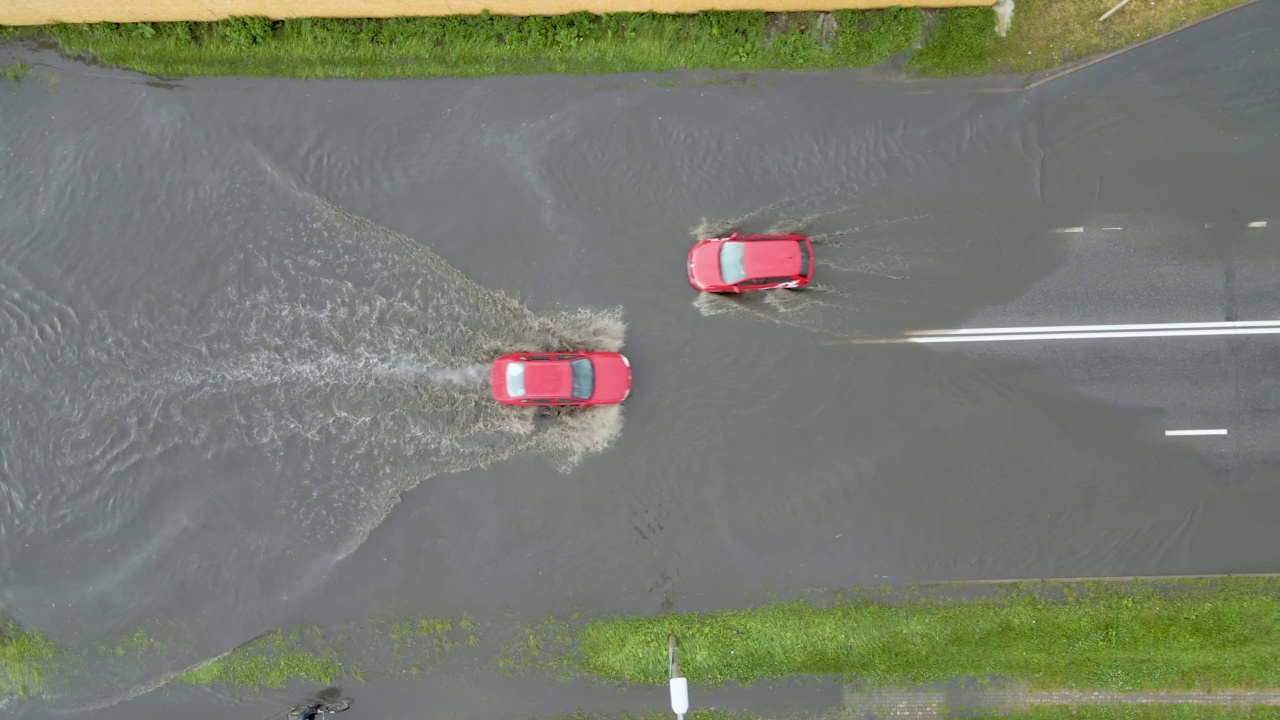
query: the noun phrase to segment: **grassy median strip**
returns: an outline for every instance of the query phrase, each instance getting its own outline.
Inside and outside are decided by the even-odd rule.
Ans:
[[[862,599],[822,608],[800,602],[733,611],[606,620],[590,624],[580,633],[578,666],[585,673],[617,681],[661,684],[667,677],[665,641],[670,632],[679,636],[681,669],[692,683],[748,682],[801,674],[835,674],[887,684],[923,684],[967,676],[997,676],[1025,682],[1032,688],[1087,688],[1121,690],[1280,687],[1280,582],[1272,579],[1232,578],[1227,580],[1068,586],[1065,599],[1048,599],[1044,591],[1015,590],[1001,597],[962,602],[922,599],[896,603]]]

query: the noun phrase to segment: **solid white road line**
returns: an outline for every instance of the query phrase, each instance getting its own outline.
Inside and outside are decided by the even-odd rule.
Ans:
[[[977,335],[1035,333],[1083,332],[1107,332],[1141,330],[1170,330],[1269,327],[1280,327],[1280,320],[1268,320],[1264,321],[1240,321],[1136,324],[1091,325],[1030,326],[995,328],[973,328],[924,330],[907,333],[914,336],[931,335]]]
[[[1248,225],[1249,228],[1267,228],[1267,221],[1256,221],[1254,222],[1250,222]]]
[[[1223,435],[1228,435],[1228,429],[1199,429],[1197,430],[1169,430],[1165,431],[1165,436],[1200,436]]]
[[[904,337],[872,339],[855,339],[840,341],[830,341],[824,344],[846,343],[861,344],[893,344],[914,343],[919,344],[1047,340],[1172,337],[1280,334],[1280,320],[1222,322],[1104,325],[1055,326],[997,328],[967,328],[947,330],[926,330],[909,333]]]
[[[1086,339],[1121,338],[1176,337],[1237,335],[1255,335],[1280,334],[1280,327],[1261,328],[1208,329],[1192,330],[1138,331],[1075,333],[1034,333],[1012,334],[938,336],[914,336],[892,341],[924,344],[970,342]]]

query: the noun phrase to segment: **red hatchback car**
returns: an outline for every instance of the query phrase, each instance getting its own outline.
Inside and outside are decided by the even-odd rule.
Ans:
[[[574,407],[619,404],[630,395],[632,377],[629,360],[617,352],[574,351],[558,353],[516,353],[504,355],[495,360],[491,372],[491,385],[494,399],[506,405],[553,407]]]
[[[808,237],[801,235],[740,235],[735,232],[728,237],[701,240],[691,249],[688,259],[688,276],[691,285],[699,291],[717,293],[734,293],[781,288],[803,288],[811,282],[814,268],[812,245]]]

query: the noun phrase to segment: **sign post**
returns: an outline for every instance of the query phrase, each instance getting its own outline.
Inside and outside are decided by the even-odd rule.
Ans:
[[[669,678],[671,703],[672,709],[678,720],[682,720],[689,707],[687,684],[687,680],[680,675],[676,653],[677,642],[675,635],[671,634],[669,638]]]

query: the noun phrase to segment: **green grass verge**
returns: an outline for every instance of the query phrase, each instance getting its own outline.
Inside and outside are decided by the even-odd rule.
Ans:
[[[941,13],[935,28],[926,32],[926,43],[908,60],[907,70],[920,75],[940,77],[994,73],[1030,73],[1055,67],[1093,55],[1133,45],[1224,10],[1244,4],[1248,0],[1166,0],[1130,3],[1101,23],[1098,19],[1116,4],[1116,0],[1016,0],[1011,27],[1005,37],[996,36],[994,11],[983,8],[960,8]]]
[[[56,650],[52,642],[42,634],[24,630],[9,619],[0,616],[0,697],[25,697],[39,694],[43,688],[45,664],[55,656]]]
[[[833,13],[835,28],[820,23],[817,13],[795,13],[772,17],[760,12],[711,12],[679,16],[646,13],[622,13],[599,16],[583,13],[555,17],[461,16],[438,18],[268,20],[261,18],[240,18],[208,23],[194,22],[54,25],[31,31],[51,34],[67,52],[91,52],[107,64],[161,76],[224,75],[379,78],[551,73],[605,73],[699,69],[829,68],[873,65],[910,46],[918,36],[923,15],[919,8]]]
[[[693,683],[741,682],[803,674],[836,674],[884,683],[920,684],[967,676],[1002,676],[1042,688],[1153,689],[1280,686],[1280,582],[1266,579],[1233,579],[1165,584],[1088,585],[1072,589],[1066,600],[1047,600],[1043,593],[1014,590],[1002,597],[963,602],[924,599],[897,603],[863,600],[821,608],[801,602],[714,613],[614,619],[591,623],[580,633],[578,665],[583,672],[616,681],[663,683],[667,675],[665,644],[669,632],[681,638],[680,666]]]
[[[280,688],[294,682],[331,684],[340,677],[360,681],[367,676],[417,675],[440,667],[455,650],[479,646],[479,627],[466,612],[458,622],[448,618],[425,617],[413,620],[353,625],[332,628],[308,627],[265,634],[223,655],[178,674],[173,682],[190,685],[233,687],[243,689]],[[120,637],[99,639],[82,646],[57,646],[41,634],[25,631],[0,616],[0,698],[63,693],[67,687],[85,688],[108,674],[128,678],[171,665],[172,658],[189,657],[197,638],[186,626],[149,622]]]
[[[460,622],[445,618],[429,618],[333,629],[312,627],[266,634],[222,656],[184,672],[176,678],[177,682],[193,685],[220,685],[241,688],[279,688],[296,681],[330,685],[341,677],[361,680],[369,673],[381,675],[416,675],[438,663],[447,653],[464,646],[472,647],[478,644],[477,626],[465,612]],[[156,644],[140,633],[121,646],[136,655],[141,650],[156,649]]]
[[[20,81],[26,76],[30,69],[30,65],[23,63],[17,63],[0,67],[0,79],[5,79],[15,81]]]
[[[1097,20],[1116,4],[1119,0],[1016,0],[1012,25],[1006,37],[991,39],[990,69],[997,72],[1031,72],[1053,67],[1091,55],[1135,44],[1229,8],[1244,4],[1245,0],[1160,0],[1156,2],[1133,1],[1103,21]]]
[[[1003,590],[997,597],[962,601],[945,599],[932,588],[908,588],[910,600],[888,600],[889,595],[863,591],[822,609],[801,601],[738,611],[598,620],[551,618],[521,626],[496,660],[502,669],[563,676],[586,674],[623,682],[660,683],[666,681],[665,646],[669,632],[681,637],[681,668],[693,683],[744,682],[792,675],[833,674],[885,684],[908,685],[995,675],[1035,688],[1146,690],[1280,687],[1280,579],[1233,578],[1195,581],[1072,584],[1026,583]],[[363,681],[365,674],[416,674],[439,667],[454,649],[478,646],[477,626],[466,613],[459,622],[440,617],[333,629],[309,628],[269,634],[177,676],[178,683],[251,689],[282,687],[296,681],[327,685],[342,677]],[[76,668],[107,659],[115,666],[133,660],[150,663],[182,649],[184,633],[157,636],[142,629],[99,648],[67,654],[43,636],[0,621],[0,696],[35,695],[75,680]],[[1042,709],[1026,717],[1146,718],[1146,708]],[[1162,707],[1160,717],[1279,717],[1254,714],[1174,714]]]
[[[333,650],[308,648],[306,634],[299,631],[289,633],[276,632],[265,635],[222,656],[180,674],[177,678],[178,682],[194,685],[228,685],[242,688],[283,687],[293,680],[299,680],[322,684],[331,684],[343,670]]]
[[[579,616],[575,615],[567,619],[549,618],[520,624],[514,640],[504,646],[498,658],[498,665],[503,671],[513,673],[536,673],[568,680],[578,674],[574,659],[578,632],[586,623]]]
[[[943,14],[937,28],[929,34],[928,40],[920,50],[913,54],[906,66],[908,71],[928,76],[982,75],[990,71],[992,59],[991,50],[997,36],[994,29],[995,15],[990,8],[959,8]]]
[[[1102,22],[1097,21],[1115,0],[1018,0],[1008,37],[996,37],[994,13],[988,8],[962,8],[926,13],[916,8],[834,12],[834,27],[815,13],[709,12],[687,15],[644,13],[518,17],[483,15],[434,18],[269,20],[264,18],[235,18],[214,22],[60,24],[34,28],[0,28],[0,37],[53,36],[67,52],[90,52],[107,64],[160,76],[240,75],[309,78],[389,78],[577,73],[655,72],[682,69],[754,70],[870,67],[910,47],[919,39],[926,16],[932,18],[924,45],[912,55],[906,70],[926,77],[1033,72],[1145,40],[1247,0],[1166,0],[1132,3]],[[20,78],[21,66],[11,66],[4,75]]]

